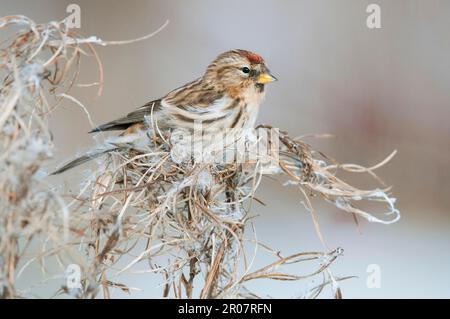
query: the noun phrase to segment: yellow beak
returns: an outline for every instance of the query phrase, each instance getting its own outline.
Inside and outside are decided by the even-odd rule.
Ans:
[[[257,83],[264,84],[272,82],[278,80],[275,77],[268,73],[264,73],[260,75],[259,76],[257,79]]]

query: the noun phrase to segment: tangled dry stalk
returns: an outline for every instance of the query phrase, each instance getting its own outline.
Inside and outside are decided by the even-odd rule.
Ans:
[[[16,280],[31,264],[38,263],[44,272],[48,271],[45,260],[53,257],[64,272],[70,264],[79,267],[79,283],[64,282],[56,294],[68,293],[77,298],[96,298],[101,291],[104,298],[109,298],[114,287],[128,292],[128,287],[116,281],[119,276],[145,261],[149,267],[142,273],[155,273],[163,275],[162,296],[178,298],[225,298],[234,297],[255,298],[259,296],[245,288],[248,282],[258,279],[293,281],[320,276],[323,283],[308,290],[304,297],[316,298],[326,286],[330,286],[335,297],[342,296],[337,282],[349,277],[334,277],[329,267],[343,251],[339,248],[328,252],[306,252],[285,256],[258,241],[253,225],[252,204],[257,200],[254,196],[263,176],[260,163],[203,164],[188,160],[180,162],[174,159],[173,146],[165,132],[153,128],[127,136],[110,138],[94,152],[109,150],[79,192],[71,198],[54,190],[47,180],[48,175],[41,169],[52,156],[53,141],[47,123],[48,115],[66,99],[77,100],[68,93],[76,85],[81,56],[92,57],[98,61],[100,80],[90,85],[97,85],[101,94],[103,71],[94,45],[122,44],[131,42],[105,42],[95,37],[83,38],[67,28],[65,21],[37,24],[23,16],[11,16],[0,19],[0,30],[14,30],[10,38],[2,42],[0,57],[1,86],[0,94],[0,294],[3,298],[32,297],[32,288],[18,290]],[[277,137],[279,146],[278,175],[283,176],[303,193],[305,206],[310,211],[320,236],[320,231],[309,196],[320,196],[345,211],[373,222],[394,223],[400,216],[387,189],[358,190],[335,176],[338,170],[369,174],[377,178],[374,171],[390,159],[394,154],[378,165],[368,168],[356,165],[330,164],[300,138],[292,138],[284,132]],[[388,215],[375,215],[356,207],[357,201],[378,201],[388,205]],[[283,266],[298,263],[314,263],[316,269],[306,274],[292,274],[284,271]],[[274,262],[259,269],[252,269],[259,248],[273,254]],[[271,126],[260,126],[261,130],[269,130]],[[249,254],[248,244],[254,247]],[[164,27],[143,38],[148,38]]]

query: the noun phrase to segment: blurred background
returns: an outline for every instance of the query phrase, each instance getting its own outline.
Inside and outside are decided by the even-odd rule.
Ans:
[[[342,163],[356,163],[368,166],[376,164],[397,148],[398,154],[377,173],[391,186],[403,218],[394,225],[372,224],[362,220],[359,230],[350,216],[319,200],[313,200],[324,236],[330,248],[341,247],[346,251],[331,268],[336,276],[359,276],[341,283],[344,298],[450,298],[450,142],[450,2],[433,0],[364,1],[360,0],[260,1],[112,1],[0,0],[0,15],[23,14],[38,22],[64,19],[68,3],[77,3],[81,8],[81,34],[95,35],[105,40],[124,40],[138,37],[154,31],[168,19],[170,23],[161,33],[146,41],[123,46],[99,48],[105,75],[103,96],[96,98],[96,88],[77,89],[73,94],[87,106],[96,125],[114,119],[201,75],[208,63],[223,51],[235,48],[252,50],[262,55],[279,81],[270,86],[259,119],[259,123],[269,123],[294,135],[313,133],[327,133],[335,135],[330,139],[307,139],[312,146]],[[287,255],[299,251],[324,250],[308,213],[303,207],[296,189],[283,188],[280,184],[267,178],[258,193],[268,206],[255,206],[258,239]],[[55,138],[57,164],[94,145],[88,119],[79,107],[68,101],[52,116],[51,123]],[[291,298],[301,296],[306,283],[283,283],[266,281],[253,287],[263,296]],[[160,297],[160,289],[156,280],[143,281],[137,274],[124,277],[121,282],[143,289],[130,296],[139,298]],[[366,8],[371,2],[381,6],[381,29],[368,29]],[[98,74],[94,62],[84,59],[81,82],[97,82]],[[378,289],[366,286],[368,265],[379,265],[381,285]],[[345,175],[348,181],[362,187],[377,187],[376,182],[367,177]],[[80,177],[72,172],[62,177],[66,184],[76,189]],[[32,280],[35,273],[30,269],[24,280]],[[130,297],[118,291],[112,297]]]

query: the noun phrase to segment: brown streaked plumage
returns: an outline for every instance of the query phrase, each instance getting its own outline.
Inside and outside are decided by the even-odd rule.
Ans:
[[[203,76],[172,91],[162,98],[150,102],[125,116],[95,128],[89,133],[118,130],[124,130],[123,134],[128,134],[144,126],[146,117],[152,115],[160,130],[181,129],[193,130],[194,122],[198,121],[202,123],[204,132],[213,134],[229,128],[236,129],[245,129],[254,127],[259,109],[265,95],[265,84],[277,80],[271,74],[263,58],[255,53],[249,51],[236,49],[222,53],[209,65]],[[54,173],[59,173],[77,165],[77,158]]]
[[[221,54],[210,64],[202,77],[172,91],[163,98],[150,102],[123,117],[100,126],[90,132],[96,132],[114,130],[123,130],[135,124],[143,123],[145,116],[151,115],[152,107],[154,116],[158,121],[158,126],[163,129],[190,127],[195,120],[201,121],[205,124],[213,124],[219,128],[226,128],[238,125],[238,118],[245,119],[250,122],[239,123],[243,127],[253,127],[256,116],[251,113],[257,113],[264,96],[264,84],[276,79],[270,73],[262,57],[252,52],[244,50],[232,50]],[[260,75],[266,75],[265,80],[261,81]],[[222,123],[215,123],[215,121],[225,121]],[[242,116],[242,112],[248,116]]]

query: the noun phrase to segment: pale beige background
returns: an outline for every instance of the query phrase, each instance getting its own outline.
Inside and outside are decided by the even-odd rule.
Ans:
[[[356,275],[360,277],[342,284],[344,297],[366,298],[393,297],[450,297],[450,216],[449,212],[450,196],[449,144],[450,130],[450,1],[440,1],[374,1],[382,7],[382,29],[370,30],[365,26],[367,1],[356,0],[336,1],[100,1],[58,1],[54,0],[14,1],[0,0],[0,15],[22,13],[39,22],[64,18],[67,3],[75,2],[81,6],[83,35],[96,35],[106,40],[130,39],[151,32],[170,18],[170,25],[161,33],[148,41],[121,47],[99,48],[105,71],[104,95],[95,101],[94,89],[84,89],[75,93],[88,107],[96,124],[113,119],[202,74],[205,67],[218,53],[233,48],[254,50],[264,56],[279,81],[268,88],[267,98],[260,115],[260,122],[273,124],[294,134],[317,133],[332,133],[336,139],[322,141],[310,140],[314,146],[342,162],[354,162],[370,165],[380,160],[394,149],[398,149],[398,155],[379,173],[392,188],[403,216],[396,225],[362,224],[362,235],[358,232],[350,217],[327,204],[317,206],[323,231],[329,245],[343,247],[346,253],[333,267],[335,275]],[[259,194],[266,201],[267,207],[256,206],[260,216],[256,225],[259,239],[287,253],[321,248],[310,218],[299,202],[299,196],[294,189],[287,190],[267,179]],[[73,104],[67,102],[53,117],[51,123],[54,132],[58,162],[93,145],[92,137],[85,133],[91,128],[83,112]],[[268,282],[257,285],[260,293],[280,297],[295,297],[300,295],[304,286],[296,283],[285,286]],[[137,276],[131,276],[122,280],[143,289],[135,297],[157,297],[154,279],[144,281]],[[377,263],[381,268],[381,289],[366,288],[366,266]],[[96,81],[94,63],[84,63],[83,82]],[[354,178],[349,180],[361,186],[370,186],[367,179]],[[77,181],[77,176],[68,174],[64,177]]]

